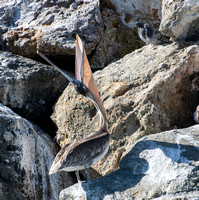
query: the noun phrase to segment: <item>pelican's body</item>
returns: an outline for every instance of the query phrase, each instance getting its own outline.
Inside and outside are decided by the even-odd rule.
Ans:
[[[100,159],[104,157],[107,152],[109,147],[110,135],[109,133],[101,130],[95,132],[80,140],[64,146],[59,152],[54,160],[54,161],[49,173],[52,174],[57,172],[58,171],[67,171],[67,172],[83,170],[83,169],[87,169]]]
[[[53,174],[57,172],[58,171],[65,171],[69,172],[76,171],[77,180],[80,181],[79,175],[77,172],[80,170],[86,169],[87,173],[87,177],[89,180],[89,174],[88,169],[96,162],[105,156],[109,149],[110,135],[108,131],[108,124],[101,111],[99,108],[97,103],[91,99],[92,94],[88,91],[85,94],[89,100],[90,99],[93,102],[97,110],[99,111],[100,115],[100,123],[99,130],[92,133],[80,140],[75,141],[71,144],[67,144],[60,150],[56,156],[50,169],[49,174]]]
[[[80,181],[78,171],[81,170],[86,169],[87,173],[87,177],[89,180],[89,173],[88,171],[89,167],[99,160],[104,157],[107,152],[109,148],[110,135],[108,132],[108,126],[105,107],[104,109],[103,104],[98,92],[87,58],[85,50],[81,40],[77,35],[76,40],[76,63],[75,67],[76,79],[73,79],[66,74],[45,57],[44,55],[38,52],[40,56],[41,56],[51,64],[55,68],[63,74],[69,81],[73,83],[78,93],[84,96],[93,102],[93,103],[100,115],[100,124],[98,130],[92,133],[80,140],[71,143],[66,145],[60,150],[56,156],[50,169],[49,174],[53,174],[59,171],[66,171],[68,172],[75,171],[78,181]]]

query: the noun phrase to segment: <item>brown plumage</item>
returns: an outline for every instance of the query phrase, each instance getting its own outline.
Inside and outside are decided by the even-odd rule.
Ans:
[[[108,149],[107,148],[109,144],[110,137],[109,133],[102,130],[100,130],[95,132],[80,140],[74,142],[68,145],[65,145],[59,152],[56,156],[50,170],[50,174],[56,173],[58,171],[77,171],[88,168],[103,156],[103,153],[106,153]]]
[[[88,178],[89,180],[89,175],[88,168],[100,159],[104,157],[107,152],[109,147],[110,135],[108,132],[108,121],[106,115],[106,111],[104,107],[101,99],[98,92],[90,67],[81,39],[77,35],[76,40],[76,62],[75,67],[76,75],[76,79],[69,78],[67,79],[74,84],[76,89],[79,93],[83,95],[93,102],[93,103],[100,115],[100,124],[98,130],[92,133],[80,140],[74,141],[73,143],[65,145],[57,154],[50,169],[49,174],[53,174],[59,171],[76,171],[78,181],[80,181],[78,171],[86,168]],[[63,74],[63,71],[61,70],[46,58],[43,54],[39,53],[46,60]],[[66,79],[69,75],[65,75]]]

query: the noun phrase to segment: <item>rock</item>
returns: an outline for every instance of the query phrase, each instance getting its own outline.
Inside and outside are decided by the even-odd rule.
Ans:
[[[189,41],[190,40],[194,41],[199,40],[199,12],[198,14],[199,6],[199,1],[191,0],[187,1],[175,0],[177,1],[163,0],[162,5],[162,19],[161,23],[160,28],[161,31],[168,36],[173,38],[175,40],[185,40]]]
[[[92,67],[93,68],[103,68],[114,60],[118,59],[122,57],[136,49],[142,46],[142,44],[138,38],[137,33],[136,33],[131,29],[123,25],[120,20],[117,13],[111,9],[106,8],[102,7],[101,11],[104,27],[103,31],[104,30],[98,45],[93,53],[93,55],[89,60]]]
[[[100,179],[89,182],[84,182],[81,184],[76,184],[66,189],[62,190],[59,196],[59,200],[73,200],[77,199],[81,200],[85,199],[92,200],[100,199],[106,200],[110,199],[115,200],[126,199],[124,200],[141,199],[159,199],[163,200],[186,199],[192,199],[194,200],[199,199],[198,185],[199,185],[199,134],[198,136],[199,129],[199,125],[184,129],[177,129],[148,136],[146,136],[138,141],[130,151],[122,160],[120,164],[120,168],[116,171]]]
[[[0,199],[38,199],[36,200],[51,199],[53,200],[58,199],[59,192],[64,188],[73,184],[73,179],[66,173],[58,173],[52,176],[48,176],[49,169],[58,150],[57,146],[48,135],[43,132],[37,127],[18,115],[8,108],[0,104],[0,150],[1,154],[0,159]],[[16,194],[16,198],[10,198],[15,194]]]
[[[194,124],[193,114],[198,103],[198,93],[199,89],[198,85],[199,81],[198,77],[199,67],[199,48],[196,44],[185,48],[181,48],[175,43],[169,45],[153,48],[149,45],[135,51],[121,59],[109,65],[101,71],[94,72],[94,75],[98,88],[108,114],[109,124],[109,130],[111,134],[111,144],[110,149],[106,157],[92,167],[98,172],[97,176],[106,174],[118,168],[120,159],[131,149],[135,141],[144,136],[147,135],[172,129],[176,127],[179,128],[187,127]],[[57,135],[57,141],[62,146],[86,135],[96,129],[99,121],[94,106],[83,97],[77,94],[73,86],[69,85],[65,90],[57,102],[52,117],[58,128]]]
[[[18,190],[14,188],[10,188],[10,186],[6,183],[1,180],[0,181],[0,198],[3,200],[28,200],[28,198],[26,198],[24,194],[23,194]]]
[[[53,132],[55,129],[49,117],[52,112],[52,107],[59,96],[67,84],[67,80],[59,73],[52,68],[48,66],[24,57],[15,55],[11,53],[5,52],[1,52],[0,55],[0,103],[7,106],[11,108],[16,112],[27,119],[32,121],[38,124],[44,129],[50,133],[54,134]]]
[[[195,122],[198,123],[199,123],[199,106],[197,106],[195,111],[193,115],[194,119]]]
[[[161,12],[162,0],[147,0],[149,1],[141,0],[124,0],[126,1],[114,0],[105,0],[109,2],[106,4],[110,5],[110,3],[114,6],[122,22],[125,26],[127,26],[132,29],[135,27],[135,24],[137,21],[142,22],[148,22],[152,23],[155,27],[158,27],[160,23],[161,19]]]
[[[89,3],[93,1],[91,0],[76,0],[74,1],[78,4],[85,3]]]
[[[37,48],[45,54],[59,59],[61,56],[64,60],[62,64],[68,63],[75,53],[75,38],[77,34],[83,39],[85,46],[92,68],[102,68],[114,60],[119,58],[141,46],[140,42],[137,38],[137,33],[133,30],[123,25],[113,7],[107,6],[107,2],[101,2],[100,5],[98,0],[76,1],[76,3],[72,1],[34,1],[21,1],[20,2],[6,3],[0,7],[0,10],[5,13],[0,19],[0,35],[2,31],[2,37],[0,40],[0,47],[4,50],[8,50],[21,55],[35,58]],[[6,43],[7,49],[3,45],[3,41]],[[69,69],[70,64],[66,65]]]
[[[7,29],[3,35],[3,39],[11,51],[17,54],[30,57],[35,57],[37,48],[46,55],[74,55],[75,51],[75,38],[77,34],[83,39],[87,53],[90,54],[95,48],[102,34],[102,20],[98,0],[95,0],[87,4],[79,5],[75,10],[74,5],[70,7],[72,1],[67,0],[53,1],[39,1],[35,0],[29,1],[19,0],[21,1],[8,2],[4,0],[4,4],[0,4],[0,10],[3,14],[0,19],[1,28]]]

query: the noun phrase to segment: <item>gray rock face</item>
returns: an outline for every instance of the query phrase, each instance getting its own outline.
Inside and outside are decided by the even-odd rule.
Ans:
[[[27,1],[22,0],[10,2],[3,0],[4,3],[0,5],[0,10],[3,14],[0,18],[1,29],[4,29],[3,39],[11,51],[18,54],[32,57],[36,55],[36,48],[47,55],[74,55],[75,51],[75,38],[77,33],[84,41],[86,50],[89,55],[93,49],[94,49],[100,38],[102,29],[102,21],[99,7],[98,0],[94,0],[87,4],[72,6],[68,6],[73,2],[68,0],[62,1],[48,1],[50,0],[40,1],[35,0]]]
[[[56,145],[49,136],[36,127],[25,119],[20,117],[8,108],[0,104],[0,153],[1,151],[0,160],[0,199],[10,199],[16,192],[16,199],[33,199],[37,200],[50,199],[54,200],[58,199],[58,194],[60,190],[71,185],[73,182],[71,178],[68,174],[64,173],[58,173],[52,176],[48,175],[49,170],[54,158],[54,157],[58,150]],[[7,193],[4,191],[8,191]]]
[[[130,28],[134,28],[136,22],[139,21],[144,22],[150,22],[154,24],[152,25],[159,25],[162,17],[161,14],[161,12],[162,0],[147,0],[149,1],[141,0],[127,0],[123,1],[117,0],[110,0],[111,3],[115,6],[116,10],[118,13],[123,24],[129,27]]]
[[[117,13],[111,9],[102,7],[101,11],[103,22],[103,24],[104,30],[99,42],[94,52],[92,57],[89,60],[92,68],[103,68],[111,62],[124,56],[128,53],[131,52],[137,48],[142,46],[141,42],[138,38],[134,31],[128,27],[124,26],[121,22],[119,18]]]
[[[117,171],[105,176],[101,179],[74,185],[60,192],[59,200],[65,200],[69,199],[73,200],[77,199],[81,200],[85,199],[94,200],[100,199],[101,200],[116,200],[123,199],[127,200],[138,199],[159,199],[163,200],[184,199],[190,199],[195,200],[199,198],[199,156],[199,125],[197,125],[189,128],[169,131],[147,136],[138,141],[126,156],[121,160],[120,167]]]
[[[0,198],[3,200],[28,200],[28,198],[26,198],[24,194],[23,195],[21,191],[16,189],[17,188],[12,188],[6,183],[1,180],[0,181]]]
[[[9,107],[13,109],[18,113],[24,117],[39,124],[43,129],[45,123],[49,123],[49,117],[52,111],[51,109],[54,103],[65,87],[67,83],[66,79],[51,67],[21,56],[17,56],[11,53],[5,52],[0,52],[0,103]]]
[[[178,1],[163,0],[162,11],[162,22],[161,20],[160,30],[165,34],[171,37],[176,40],[182,40],[182,39],[195,41],[199,39],[199,9],[199,1],[192,0],[186,1],[176,0]]]
[[[116,10],[123,24],[130,28],[134,28],[136,21],[151,23],[156,29],[160,26],[160,31],[174,40],[180,40],[195,41],[199,40],[199,16],[198,12],[199,8],[199,2],[195,0],[184,1],[178,0],[174,1],[170,0],[151,0],[147,1],[143,0],[127,0],[123,1],[117,0],[106,0],[111,3]]]
[[[136,140],[146,135],[172,129],[176,127],[180,128],[189,126],[194,123],[193,118],[193,114],[198,103],[197,95],[199,90],[198,84],[199,60],[199,47],[195,45],[182,49],[175,44],[164,46],[157,46],[155,49],[150,46],[146,46],[127,55],[122,59],[111,64],[101,71],[94,72],[94,77],[108,113],[109,125],[109,130],[111,134],[111,146],[106,158],[92,166],[99,174],[103,175],[118,168],[119,161],[132,147]],[[58,127],[57,140],[61,146],[74,140],[82,137],[97,129],[98,125],[98,118],[94,106],[83,97],[77,94],[73,87],[69,85],[57,102],[52,118]]]
[[[63,65],[68,68],[71,68],[69,61],[75,53],[75,38],[77,34],[83,39],[85,46],[92,68],[102,68],[111,62],[111,61],[122,57],[136,48],[141,46],[139,41],[136,36],[135,32],[122,24],[117,14],[114,10],[106,7],[104,2],[99,4],[99,0],[85,1],[65,1],[51,1],[47,0],[43,1],[23,1],[21,0],[17,2],[15,1],[11,3],[4,1],[4,4],[0,5],[0,36],[0,48],[4,49],[8,49],[13,52],[22,55],[30,57],[35,57],[37,48],[45,54],[53,57],[64,58]]]

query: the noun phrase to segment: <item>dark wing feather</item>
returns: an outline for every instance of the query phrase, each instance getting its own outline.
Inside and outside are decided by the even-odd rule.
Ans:
[[[145,27],[146,32],[146,36],[149,38],[152,38],[154,33],[153,34],[154,31],[149,25],[146,29]]]
[[[169,37],[168,37],[164,35],[159,31],[154,31],[154,38],[157,44],[169,43],[170,41],[169,42]]]
[[[159,31],[155,30],[154,33],[154,38],[157,40],[162,40],[163,38],[163,34]]]
[[[138,30],[138,34],[141,40],[145,42],[147,45],[148,43],[146,36],[146,30],[143,28],[139,28]]]

